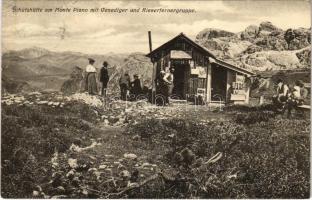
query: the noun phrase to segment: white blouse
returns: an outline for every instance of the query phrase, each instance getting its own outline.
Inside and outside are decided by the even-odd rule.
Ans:
[[[295,98],[300,98],[300,87],[298,86],[294,86],[294,89],[293,94]]]
[[[170,73],[166,73],[163,78],[164,81],[170,84],[174,83],[173,82],[173,75]]]
[[[92,72],[96,72],[96,68],[92,65],[90,64],[86,66],[86,72],[88,73]]]

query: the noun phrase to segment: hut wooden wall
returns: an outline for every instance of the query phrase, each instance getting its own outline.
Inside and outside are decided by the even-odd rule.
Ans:
[[[208,67],[208,58],[205,54],[195,47],[190,43],[182,38],[181,38],[169,44],[166,48],[161,50],[154,55],[154,59],[157,64],[157,75],[161,70],[165,70],[166,67],[172,66],[174,62],[178,62],[175,59],[174,61],[170,59],[170,51],[173,50],[180,50],[184,51],[190,55],[191,55],[192,59],[194,63],[194,67]],[[197,88],[206,88],[207,84],[207,82],[206,78],[199,78],[196,76],[190,74],[190,68],[188,71],[187,69],[185,83],[188,87],[186,89],[186,93],[190,95],[193,95],[197,93]],[[190,62],[187,60],[178,60],[181,62]]]

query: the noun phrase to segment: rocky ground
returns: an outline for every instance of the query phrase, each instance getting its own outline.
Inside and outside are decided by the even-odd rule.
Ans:
[[[258,107],[235,106],[229,107],[209,107],[178,104],[167,107],[157,107],[143,101],[135,102],[127,102],[115,100],[107,100],[82,93],[66,96],[59,93],[44,93],[34,92],[29,94],[3,95],[2,100],[2,196],[14,198],[135,198],[293,198],[305,198],[309,196],[309,139],[310,123],[308,119],[299,116],[289,120],[275,114],[269,105]]]
[[[134,119],[141,117],[148,119],[165,119],[175,117],[181,118],[190,117],[203,121],[208,120],[214,120],[218,115],[216,112],[213,117],[207,113],[222,109],[223,105],[221,107],[217,104],[210,106],[194,106],[189,103],[181,103],[173,104],[168,107],[161,107],[150,104],[145,100],[133,102],[129,101],[122,101],[114,98],[110,99],[105,99],[98,96],[91,96],[86,93],[78,93],[66,96],[59,92],[46,93],[36,92],[32,92],[27,94],[7,94],[2,97],[2,105],[29,106],[41,105],[59,109],[63,108],[68,108],[75,102],[80,102],[90,106],[90,110],[93,110],[97,117],[96,121],[101,121],[104,125],[119,126],[123,126],[129,123],[137,123]],[[195,112],[201,109],[202,116],[198,116]],[[101,113],[97,111],[101,109]]]

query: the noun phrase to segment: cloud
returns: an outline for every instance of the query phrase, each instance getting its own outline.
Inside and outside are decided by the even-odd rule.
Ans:
[[[227,12],[233,12],[233,10],[229,7],[224,4],[223,1],[178,1],[180,2],[174,1],[160,1],[160,5],[167,8],[191,8],[196,9],[197,13],[198,11],[205,12],[214,12],[218,11]]]
[[[104,39],[102,38],[107,37],[112,35],[117,31],[113,28],[109,28],[109,29],[102,30],[95,32],[90,32],[76,36],[74,35],[71,37],[82,39],[80,38],[89,39]]]
[[[261,21],[269,21],[281,28],[283,29],[294,28],[303,27],[307,28],[311,27],[311,20],[310,13],[307,13],[303,11],[302,12],[298,12],[294,13],[293,12],[283,13],[278,13],[274,16],[267,16],[259,17],[258,19],[259,23]],[[285,21],[285,16],[287,16],[286,20]]]
[[[21,24],[12,25],[3,29],[3,33],[5,36],[18,37],[24,37],[43,36],[41,35],[48,36],[57,34],[60,30],[59,27],[52,26],[47,28],[44,27],[40,25],[31,23],[19,23]]]
[[[177,33],[175,34],[182,32],[193,37],[206,28],[211,28],[220,29],[232,32],[239,32],[245,29],[251,23],[245,22],[239,22],[233,23],[228,21],[218,20],[199,20],[189,24],[184,23],[180,24],[173,23],[169,23],[158,26],[160,29],[169,33]]]
[[[255,1],[91,1],[48,1],[41,1],[37,0],[35,5],[32,1],[16,1],[16,5],[22,7],[48,7],[109,8],[136,8],[140,7],[155,8],[192,8],[196,9],[196,14],[146,14],[140,13],[136,14],[130,13],[125,14],[103,13],[52,13],[48,15],[44,13],[23,13],[13,14],[10,10],[10,4],[4,2],[3,15],[3,45],[6,46],[22,48],[34,45],[49,48],[60,51],[69,50],[98,53],[113,51],[117,52],[148,51],[147,31],[151,29],[153,37],[153,46],[156,47],[167,41],[181,32],[183,32],[194,39],[197,33],[206,28],[216,28],[234,32],[238,32],[244,30],[249,24],[258,24],[263,21],[270,21],[275,25],[282,28],[310,27],[310,10],[306,5],[310,4],[306,2],[291,2],[290,5],[277,1],[271,2]]]

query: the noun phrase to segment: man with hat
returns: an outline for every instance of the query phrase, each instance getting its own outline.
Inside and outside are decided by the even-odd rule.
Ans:
[[[135,81],[131,82],[131,92],[134,96],[136,99],[141,93],[142,95],[142,89],[140,80],[138,75],[136,73],[134,76],[134,80]]]
[[[106,97],[107,86],[109,79],[108,71],[107,68],[108,64],[105,60],[103,63],[103,67],[101,68],[100,75],[100,82],[102,82],[102,87],[101,92],[102,96]]]
[[[95,62],[95,60],[91,58],[88,58],[89,62],[89,63],[86,67],[86,89],[90,95],[96,95],[98,92],[96,80],[96,69],[93,65]]]

